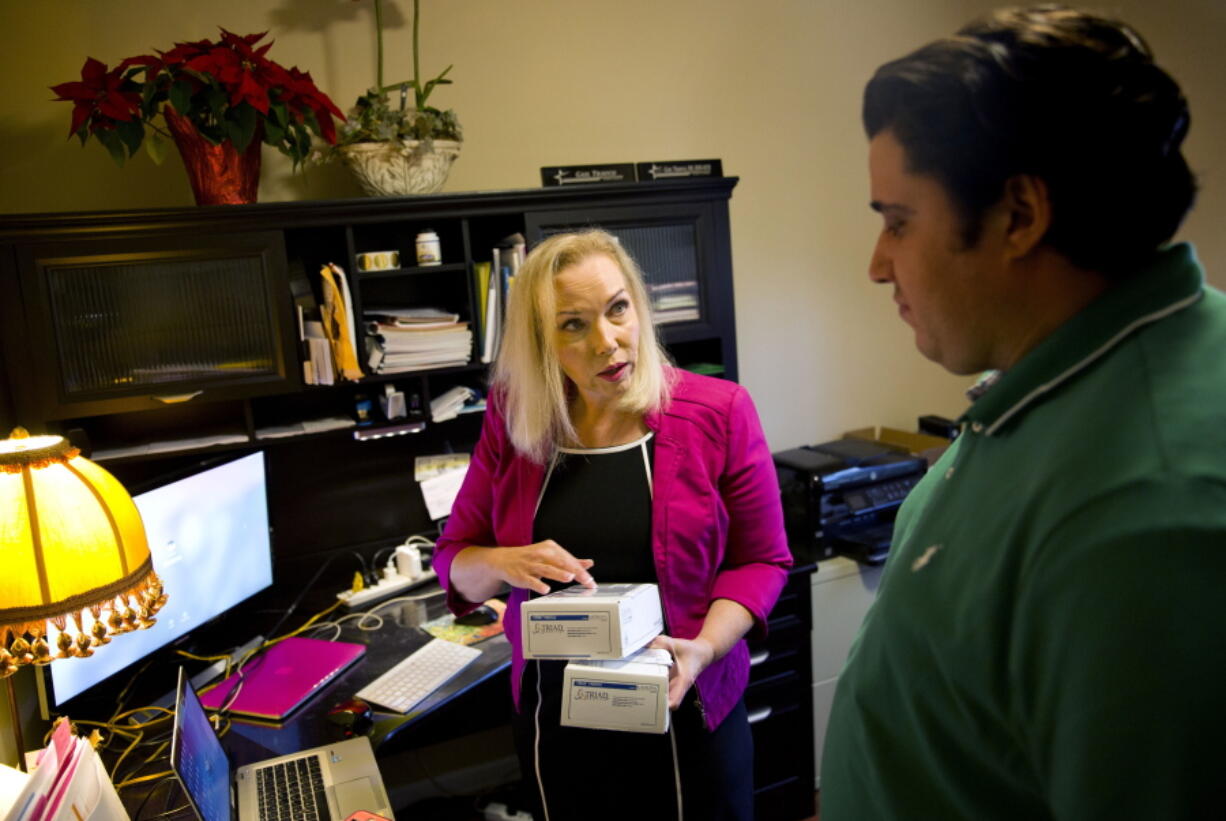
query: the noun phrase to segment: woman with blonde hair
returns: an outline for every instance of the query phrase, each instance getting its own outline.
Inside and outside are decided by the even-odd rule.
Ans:
[[[514,726],[523,774],[542,820],[622,818],[632,802],[653,801],[652,818],[752,819],[752,745],[742,696],[749,673],[745,634],[763,630],[790,566],[776,474],[756,411],[745,389],[733,383],[672,368],[656,337],[641,272],[613,235],[594,230],[553,236],[534,249],[516,276],[481,439],[434,556],[452,611],[462,616],[509,584],[511,591],[504,623],[513,650],[512,693],[516,708]],[[655,583],[659,587],[666,631],[652,643],[673,654],[668,701],[675,712],[668,737],[559,726],[562,662],[523,661],[518,610],[525,599],[574,583],[592,587],[596,573],[607,583]],[[585,754],[594,766],[577,770]]]

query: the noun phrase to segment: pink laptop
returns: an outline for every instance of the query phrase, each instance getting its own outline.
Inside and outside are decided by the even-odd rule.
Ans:
[[[364,654],[367,647],[363,644],[298,637],[290,637],[274,645],[247,663],[243,669],[241,689],[229,709],[233,714],[271,721],[281,721]],[[200,701],[206,709],[219,709],[224,703],[240,679],[237,673],[200,695]]]

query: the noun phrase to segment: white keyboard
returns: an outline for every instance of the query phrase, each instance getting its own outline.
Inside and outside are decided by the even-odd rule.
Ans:
[[[434,637],[430,642],[403,659],[392,668],[357,692],[357,697],[383,707],[406,714],[417,704],[479,657],[482,651],[476,648]]]

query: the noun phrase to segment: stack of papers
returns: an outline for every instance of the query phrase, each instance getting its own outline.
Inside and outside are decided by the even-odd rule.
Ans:
[[[439,422],[452,419],[462,413],[473,412],[485,409],[485,404],[476,391],[464,386],[456,386],[434,399],[430,402],[431,417],[432,421]]]
[[[654,283],[647,286],[651,296],[653,318],[656,324],[667,324],[679,322],[698,321],[700,317],[698,295],[698,284],[696,280],[678,282]]]
[[[67,719],[60,719],[47,748],[41,752],[36,767],[28,774],[0,766],[0,812],[5,812],[4,821],[57,821],[61,819],[76,819],[80,821],[125,821],[129,818],[94,748],[88,740],[74,735]]]
[[[472,353],[473,336],[466,322],[459,322],[459,315],[429,308],[382,308],[365,312],[369,368],[372,373],[394,373],[441,367],[458,367],[468,364]]]
[[[463,453],[428,456],[420,456],[415,459],[414,477],[420,484],[430,520],[436,521],[450,515],[451,509],[466,475],[470,461],[470,454]]]

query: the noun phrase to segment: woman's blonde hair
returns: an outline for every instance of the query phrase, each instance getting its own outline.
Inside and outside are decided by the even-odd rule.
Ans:
[[[503,392],[506,424],[512,444],[522,455],[541,464],[547,461],[558,446],[576,444],[577,436],[569,414],[568,399],[572,388],[559,363],[552,330],[556,312],[554,278],[562,270],[597,254],[610,258],[623,274],[627,291],[639,320],[638,355],[625,392],[619,399],[620,411],[643,414],[666,406],[669,394],[667,357],[657,338],[641,270],[613,235],[600,229],[551,236],[533,249],[517,273],[507,307],[504,331],[493,373],[494,386]]]

